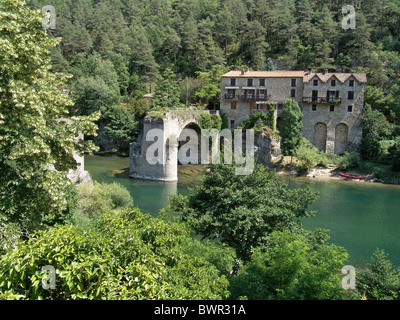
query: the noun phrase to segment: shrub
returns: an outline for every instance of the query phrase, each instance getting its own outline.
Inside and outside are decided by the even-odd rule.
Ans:
[[[314,168],[316,166],[328,167],[328,166],[337,163],[337,156],[333,155],[329,155],[324,152],[319,150],[311,144],[312,143],[303,137],[300,144],[295,151],[295,155],[298,161],[297,168],[302,171],[307,172]]]
[[[338,160],[338,168],[341,170],[346,170],[356,168],[360,166],[361,160],[359,154],[354,152],[348,153],[350,152],[345,152],[343,156],[341,156]]]
[[[222,299],[227,297],[227,282],[212,265],[199,256],[194,258],[183,252],[181,244],[187,239],[186,231],[178,224],[169,224],[140,212],[138,208],[119,212],[104,213],[98,218],[96,230],[85,231],[77,226],[58,226],[31,236],[28,241],[18,244],[16,249],[1,257],[0,264],[0,298],[10,298],[23,296],[27,299],[50,299],[54,300],[83,299],[171,299],[179,300],[190,299]],[[41,284],[46,274],[40,270],[47,265],[55,267],[55,290],[45,290]]]
[[[91,228],[100,214],[106,212],[119,208],[133,207],[133,201],[128,190],[118,183],[106,184],[102,183],[102,184],[96,182],[93,184],[89,183],[85,183],[78,186],[78,202],[77,207],[72,216],[72,222],[84,228]]]
[[[300,144],[297,148],[295,152],[295,155],[298,161],[297,168],[302,171],[308,172],[309,171],[313,168],[319,163],[321,159],[321,155],[319,150],[310,143],[307,139],[303,138]]]
[[[269,113],[261,112],[263,111],[256,112],[250,116],[247,116],[245,120],[241,123],[240,128],[245,129],[260,129],[265,126],[267,126],[273,130],[274,132],[275,128],[275,122],[273,108]]]
[[[273,232],[269,240],[268,250],[256,250],[251,259],[239,272],[237,276],[231,279],[230,286],[231,298],[236,299],[244,295],[251,300],[273,300],[278,299],[311,300],[344,299],[348,298],[345,291],[340,285],[340,275],[338,271],[344,264],[348,256],[344,248],[333,245],[321,244],[312,249],[308,245],[307,240],[302,236],[292,234],[288,232]]]

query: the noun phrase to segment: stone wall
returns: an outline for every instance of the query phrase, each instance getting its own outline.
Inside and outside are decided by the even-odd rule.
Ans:
[[[303,119],[303,124],[302,135],[306,138],[321,150],[325,150],[329,154],[341,154],[345,151],[350,151],[359,152],[360,150],[362,135],[361,119],[364,103],[364,85],[355,80],[351,76],[346,82],[342,83],[336,81],[336,87],[330,87],[330,82],[323,84],[320,80],[318,86],[313,86],[313,82],[311,79],[304,87],[304,97],[312,97],[312,90],[318,90],[320,98],[326,96],[327,90],[338,90],[341,100],[341,104],[333,104],[302,103]],[[321,140],[321,132],[324,124],[326,127],[326,145]],[[348,91],[354,91],[354,100],[348,100]],[[354,87],[349,87],[349,80],[354,80]],[[329,110],[331,105],[334,105],[334,111]],[[315,111],[311,110],[313,105],[317,106]],[[352,112],[348,111],[348,106],[352,106]]]
[[[294,100],[298,102],[303,112],[303,127],[302,132],[303,136],[320,149],[330,154],[341,154],[346,151],[353,152],[360,152],[362,135],[361,118],[363,112],[365,80],[359,81],[352,74],[342,83],[335,75],[325,82],[313,74],[304,78],[297,78],[296,87],[292,87],[291,78],[265,78],[265,87],[259,87],[259,78],[252,78],[255,89],[268,89],[267,93],[269,100],[276,102],[277,115],[280,116],[282,104],[291,97],[291,90],[296,88],[296,96]],[[231,104],[234,100],[225,99],[225,95],[231,87],[230,77],[221,77],[221,112],[227,116],[229,124],[233,121],[234,128],[255,111],[256,103],[236,101],[236,109],[232,109]],[[331,103],[309,102],[302,98],[311,98],[313,90],[318,90],[318,97],[326,98],[328,91],[339,91],[340,103]],[[247,77],[238,77],[236,81],[235,96],[244,95],[244,89],[247,84]],[[348,91],[354,91],[354,99],[348,99]],[[336,79],[336,86],[331,85],[331,79]],[[314,86],[313,79],[318,79],[318,85]],[[349,82],[354,81],[354,86],[350,87]],[[316,110],[313,110],[313,105],[316,105]],[[349,105],[352,109],[349,113]],[[326,73],[325,78],[330,76]]]
[[[261,78],[265,80],[265,87],[259,87],[259,78],[252,78],[256,89],[267,90],[267,95],[270,96],[269,100],[280,104],[284,104],[286,100],[290,98],[292,89],[296,89],[296,96],[294,99],[300,104],[302,100],[303,84],[303,78]],[[236,127],[245,120],[247,116],[252,114],[257,107],[256,102],[246,102],[236,101],[236,109],[231,109],[231,100],[225,100],[225,93],[227,93],[227,87],[230,88],[230,78],[221,78],[221,86],[220,109],[222,113],[226,114],[229,124],[233,119]],[[247,86],[247,78],[236,78],[236,87],[235,94],[240,96],[245,94],[244,88]],[[296,79],[296,86],[292,88],[291,83],[291,79]]]
[[[170,142],[177,141],[184,128],[191,124],[197,124],[199,120],[199,115],[208,111],[198,110],[173,110],[165,114],[164,118],[160,119],[145,119],[144,124],[143,133],[138,139],[136,143],[131,144],[130,149],[130,177],[140,179],[164,181],[178,181],[178,172],[177,168],[178,162],[178,147],[177,143],[170,147]],[[146,136],[151,129],[159,129],[163,131],[162,140],[164,147],[162,158],[162,163],[154,164],[149,164],[146,158],[146,153],[149,147],[154,144],[154,141],[146,141]]]

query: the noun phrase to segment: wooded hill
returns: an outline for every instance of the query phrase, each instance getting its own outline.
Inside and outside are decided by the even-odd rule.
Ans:
[[[111,107],[126,101],[139,115],[146,111],[146,105],[142,99],[143,94],[153,90],[158,86],[172,99],[185,103],[186,77],[189,89],[189,102],[212,106],[218,102],[219,75],[226,70],[248,68],[256,70],[287,69],[292,70],[311,67],[316,71],[327,69],[348,72],[367,72],[369,83],[366,92],[366,103],[378,112],[372,119],[384,114],[383,130],[375,128],[370,141],[393,140],[399,131],[397,125],[400,119],[400,53],[400,0],[323,1],[319,0],[88,0],[51,0],[57,12],[56,30],[48,30],[51,36],[62,38],[62,42],[52,53],[53,71],[70,73],[74,76],[69,83],[75,103],[77,113],[87,114],[100,109],[105,114],[109,113]],[[346,15],[342,13],[342,7],[351,4],[356,8],[356,29],[342,29],[342,22]],[[28,5],[38,9],[50,3],[43,0],[29,0]],[[115,107],[110,113],[115,115]],[[383,128],[381,123],[375,127]]]

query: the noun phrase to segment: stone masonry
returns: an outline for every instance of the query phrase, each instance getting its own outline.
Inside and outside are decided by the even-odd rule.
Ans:
[[[250,115],[257,111],[268,112],[267,104],[273,104],[276,110],[278,124],[280,114],[287,99],[292,99],[298,102],[303,112],[303,136],[320,149],[330,154],[342,154],[346,151],[360,152],[362,134],[361,119],[364,103],[364,88],[367,82],[366,74],[336,73],[313,73],[309,70],[305,71],[247,71],[235,70],[227,73],[221,77],[221,100],[220,109],[227,117],[231,128],[235,128]]]

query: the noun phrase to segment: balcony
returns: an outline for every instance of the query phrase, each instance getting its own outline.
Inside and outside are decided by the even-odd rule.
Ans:
[[[269,96],[265,95],[260,95],[249,94],[245,95],[241,95],[240,97],[240,101],[243,102],[265,102],[269,100]]]
[[[325,97],[303,97],[303,103],[307,103],[324,104],[339,104],[343,101],[341,100],[343,99],[334,97],[329,98]]]
[[[237,101],[240,99],[238,99],[239,97],[234,94],[227,93],[226,95],[225,93],[225,100],[233,101]]]

